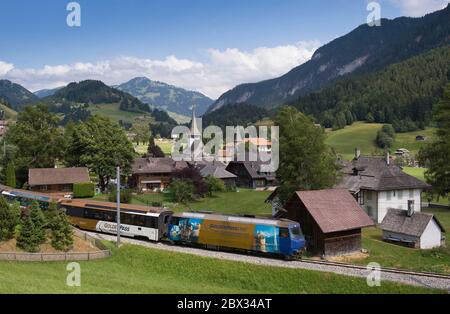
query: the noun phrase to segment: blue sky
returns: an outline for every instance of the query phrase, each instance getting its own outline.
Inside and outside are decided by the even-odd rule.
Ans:
[[[216,97],[236,84],[264,79],[279,75],[308,59],[316,48],[366,22],[368,0],[149,0],[77,0],[81,7],[81,28],[69,28],[66,23],[66,5],[71,1],[61,0],[43,0],[37,1],[21,0],[5,1],[0,2],[0,36],[2,43],[0,51],[0,76],[17,82],[32,90],[47,87],[54,87],[75,80],[90,78],[102,79],[112,85],[139,75],[201,91],[212,97]],[[380,0],[383,18],[392,18],[403,15],[419,15],[438,9],[446,0]]]

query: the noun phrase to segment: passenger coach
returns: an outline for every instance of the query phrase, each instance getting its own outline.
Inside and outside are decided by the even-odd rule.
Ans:
[[[146,238],[152,241],[159,241],[164,238],[168,227],[169,220],[173,212],[163,208],[121,204],[120,206],[121,212],[120,223],[122,236]],[[86,200],[72,199],[74,200],[62,200],[59,204],[61,209],[65,210],[71,224],[81,229],[107,233],[117,234],[117,211],[115,203]]]

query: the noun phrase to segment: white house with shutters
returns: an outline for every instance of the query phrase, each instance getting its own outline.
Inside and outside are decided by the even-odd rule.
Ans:
[[[375,222],[381,223],[386,215],[389,209],[397,209],[407,211],[410,205],[416,213],[421,211],[421,195],[423,191],[431,187],[424,182],[403,172],[400,167],[392,163],[389,155],[385,157],[379,156],[361,156],[357,149],[355,158],[342,169],[342,178],[337,187],[348,189],[357,199],[360,205]]]

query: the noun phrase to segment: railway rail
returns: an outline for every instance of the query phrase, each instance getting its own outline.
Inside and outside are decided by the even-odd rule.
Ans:
[[[259,265],[312,270],[316,271],[331,272],[342,275],[366,278],[373,271],[365,266],[305,258],[288,261],[259,255],[250,255],[221,251],[203,249],[192,247],[181,246],[160,242],[152,242],[131,238],[122,238],[122,242],[142,246],[149,248],[214,258],[249,263]],[[382,267],[379,269],[382,282],[386,280],[406,284],[444,290],[450,293],[450,275],[427,272],[420,272],[402,269]],[[100,240],[115,241],[116,236],[102,233],[87,232]]]

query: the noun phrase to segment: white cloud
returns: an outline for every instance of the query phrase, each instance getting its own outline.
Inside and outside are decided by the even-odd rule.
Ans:
[[[315,50],[319,47],[319,42],[311,41],[269,48],[265,47],[257,48],[251,51],[244,51],[234,48],[227,49],[222,51],[215,49],[208,49],[206,61],[201,62],[169,56],[162,60],[146,59],[129,56],[123,56],[113,59],[90,63],[81,63],[46,66],[37,69],[29,68],[20,69],[13,65],[0,61],[0,77],[6,78],[18,83],[33,91],[45,88],[52,88],[67,84],[73,81],[78,81],[86,79],[96,79],[101,80],[108,84],[119,84],[137,76],[146,76],[153,80],[157,80],[185,88],[199,91],[213,98],[217,98],[224,92],[240,83],[254,82],[279,76],[310,59]]]
[[[448,4],[450,0],[392,0],[390,1],[401,8],[403,14],[407,15],[405,16],[419,17],[432,12],[445,8]]]
[[[0,62],[0,76],[4,76],[5,75],[11,70],[15,67],[13,66],[15,65],[1,61]]]

